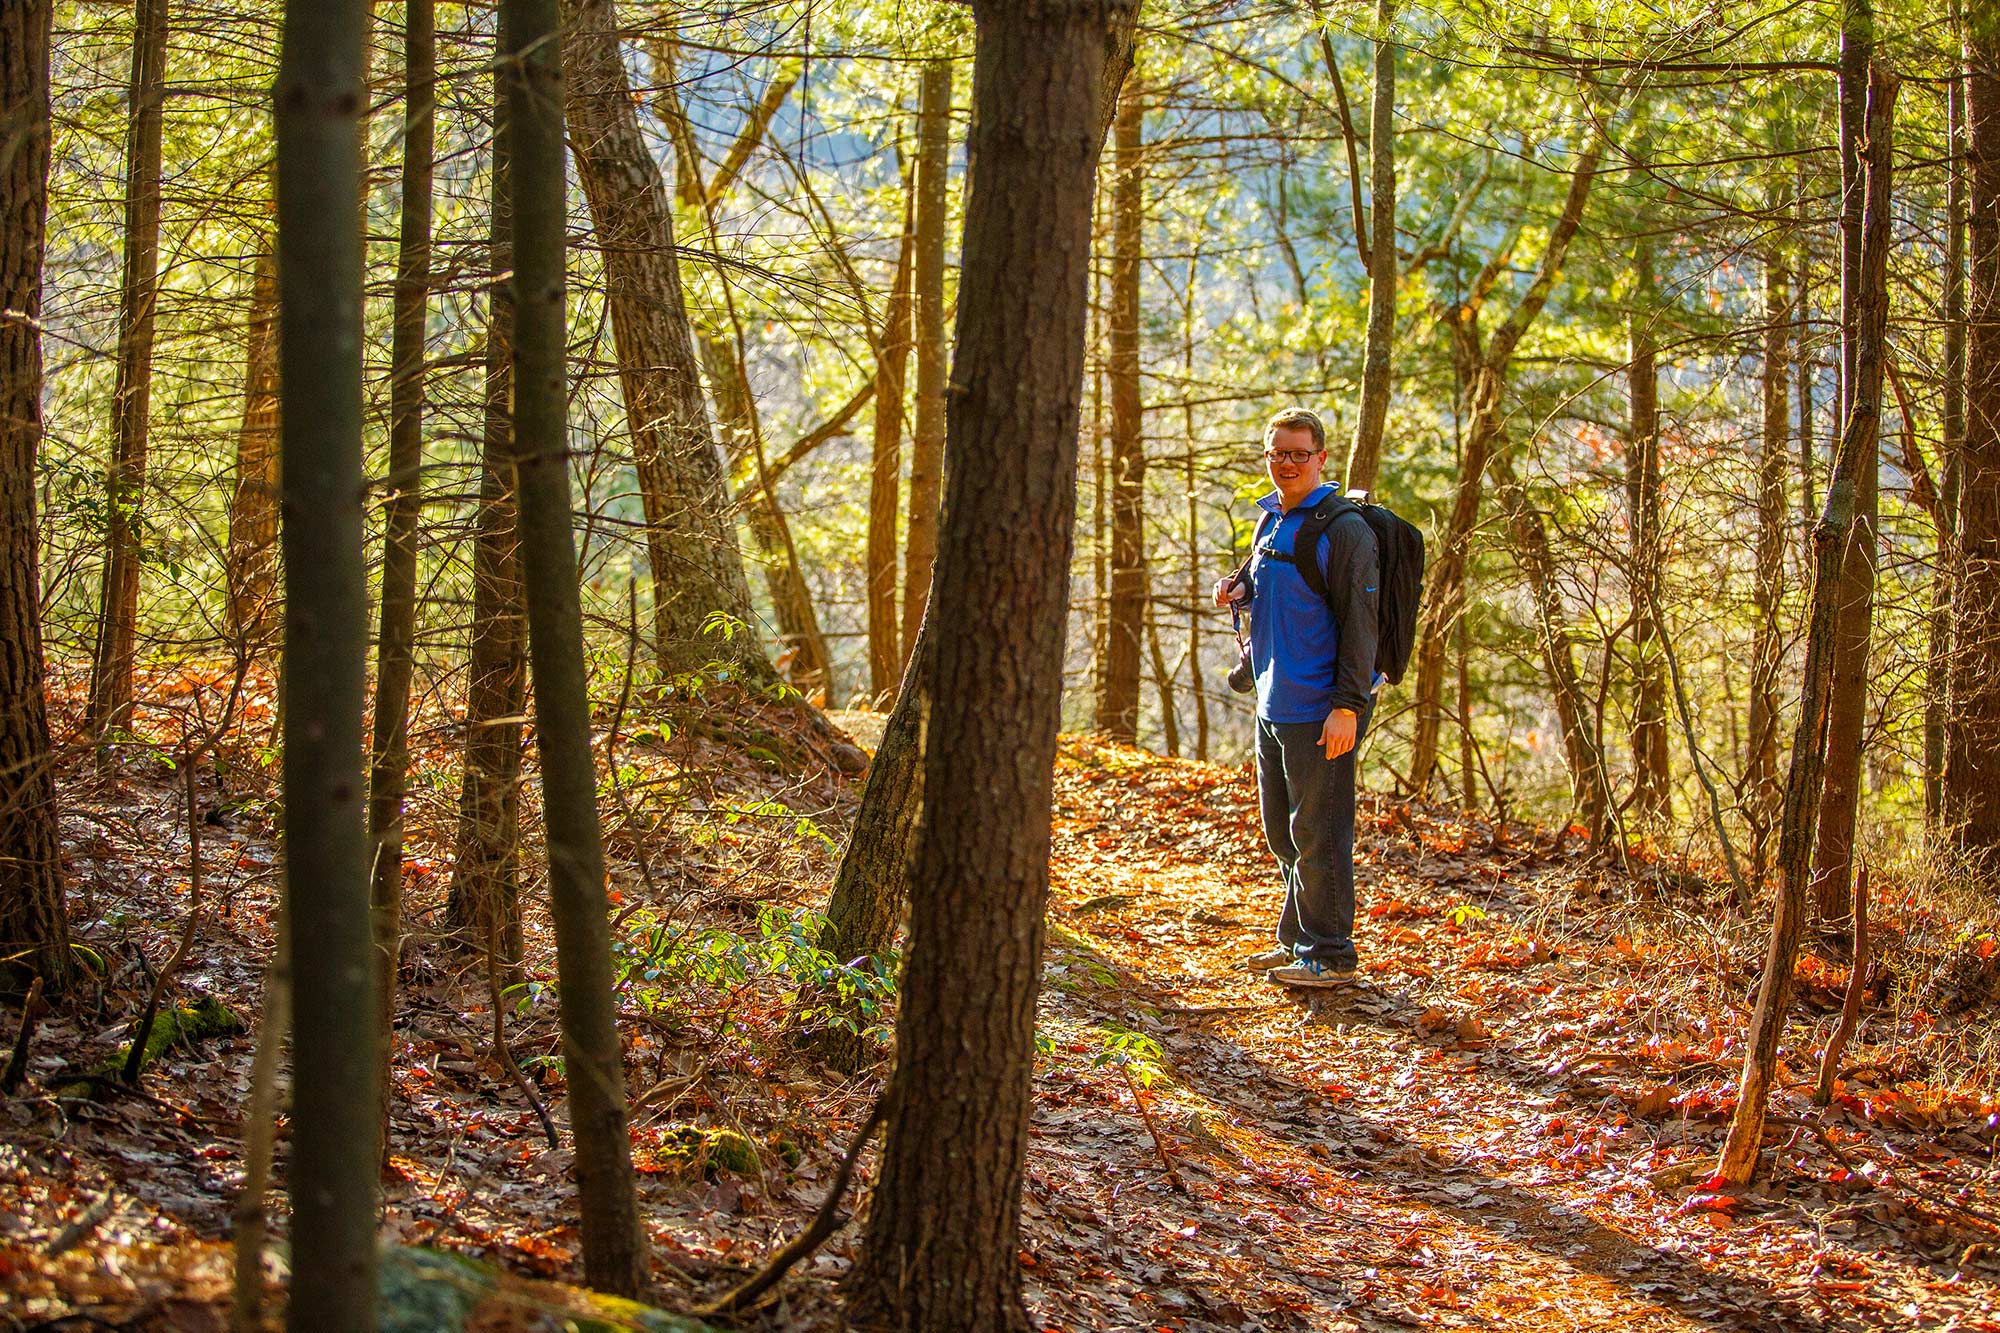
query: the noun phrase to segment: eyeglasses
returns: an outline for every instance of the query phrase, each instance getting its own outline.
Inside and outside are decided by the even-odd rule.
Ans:
[[[1297,466],[1306,464],[1321,451],[1316,449],[1308,450],[1278,450],[1266,449],[1263,456],[1271,463],[1287,463]]]

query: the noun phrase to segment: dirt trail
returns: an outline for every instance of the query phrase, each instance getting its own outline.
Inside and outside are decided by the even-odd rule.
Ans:
[[[1047,1027],[1059,1034],[1040,1086],[1026,1239],[1042,1315],[1052,1326],[1105,1328],[1902,1329],[2000,1329],[1991,1226],[1846,1172],[1801,1130],[1764,1187],[1736,1205],[1654,1186],[1652,1174],[1714,1151],[1734,1058],[1713,1059],[1742,1015],[1695,1013],[1685,960],[1584,923],[1597,899],[1581,857],[1491,842],[1491,831],[1372,803],[1361,834],[1361,977],[1338,992],[1287,993],[1229,967],[1267,944],[1277,895],[1255,824],[1254,785],[1240,772],[1076,742],[1059,770]],[[1954,1125],[1926,1134],[1869,1133],[1851,1152],[1881,1158],[1932,1195],[1979,1180],[1971,1128]],[[1146,1069],[1126,1031],[1157,1043],[1159,1076],[1148,1091],[1126,1072]],[[1916,1183],[1933,1168],[1945,1184]]]

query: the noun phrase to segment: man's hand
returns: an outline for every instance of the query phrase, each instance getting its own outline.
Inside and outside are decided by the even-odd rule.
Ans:
[[[1241,600],[1238,582],[1233,574],[1218,580],[1214,588],[1214,605],[1219,608],[1227,608],[1234,602]]]
[[[1355,711],[1344,708],[1336,708],[1329,714],[1324,723],[1320,739],[1328,760],[1336,759],[1354,749],[1356,737],[1357,717]]]

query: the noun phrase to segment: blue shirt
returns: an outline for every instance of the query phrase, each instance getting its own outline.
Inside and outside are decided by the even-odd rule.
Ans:
[[[1286,512],[1276,491],[1258,500],[1259,508],[1278,517],[1274,526],[1267,523],[1248,570],[1252,588],[1250,646],[1256,680],[1257,716],[1272,723],[1321,723],[1337,705],[1357,708],[1366,702],[1337,698],[1336,682],[1339,666],[1340,629],[1325,599],[1315,593],[1292,562],[1268,558],[1271,550],[1297,559],[1312,558],[1327,572],[1332,530],[1321,537],[1318,550],[1306,554],[1293,550],[1297,530],[1316,505],[1337,492],[1335,485],[1327,482]],[[1372,564],[1373,542],[1370,533],[1366,552]],[[1360,679],[1364,683],[1372,673],[1372,661]],[[1358,515],[1335,523],[1363,522]],[[1366,629],[1372,635],[1372,618]]]

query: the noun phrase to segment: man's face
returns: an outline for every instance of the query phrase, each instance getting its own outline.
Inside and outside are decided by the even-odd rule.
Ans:
[[[1319,486],[1326,459],[1325,451],[1315,445],[1312,432],[1306,427],[1280,427],[1271,433],[1264,450],[1268,473],[1286,507],[1297,503]]]

